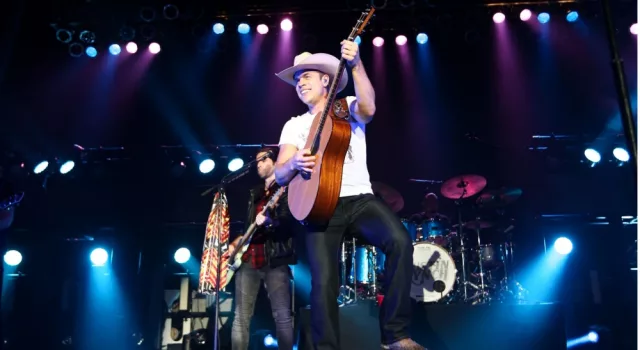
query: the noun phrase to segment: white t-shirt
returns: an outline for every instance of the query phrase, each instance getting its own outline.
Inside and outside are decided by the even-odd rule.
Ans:
[[[352,196],[362,194],[373,194],[367,166],[366,151],[365,124],[360,123],[353,118],[350,119],[351,131],[351,135],[349,147],[344,162],[340,197]],[[288,144],[296,146],[298,150],[304,149],[314,117],[310,112],[291,118],[284,126],[280,138],[279,145]],[[352,104],[356,99],[356,96],[349,96],[345,98],[350,109]]]

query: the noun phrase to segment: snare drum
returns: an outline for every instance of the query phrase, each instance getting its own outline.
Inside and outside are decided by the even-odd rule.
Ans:
[[[445,249],[438,245],[428,242],[421,242],[414,245],[413,260],[413,274],[410,294],[413,299],[419,302],[436,302],[448,295],[453,289],[457,275],[457,271],[455,262]]]
[[[448,246],[450,242],[447,236],[450,230],[450,225],[448,219],[441,216],[437,216],[432,218],[424,220],[420,225],[421,229],[422,236],[422,240],[426,241],[442,246]]]

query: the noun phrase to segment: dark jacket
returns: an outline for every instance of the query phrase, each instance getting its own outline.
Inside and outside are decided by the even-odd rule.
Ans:
[[[269,216],[273,221],[273,225],[269,227],[264,226],[258,227],[258,231],[262,230],[266,237],[265,246],[265,255],[269,266],[273,268],[283,265],[293,265],[297,263],[297,257],[295,253],[293,238],[294,240],[293,225],[296,223],[289,210],[287,195],[289,192],[285,191],[278,201],[275,207],[268,212]],[[254,221],[257,215],[257,206],[264,192],[264,185],[260,184],[251,190],[248,205],[247,218],[245,221],[245,232]],[[280,187],[275,181],[272,187],[271,195]]]

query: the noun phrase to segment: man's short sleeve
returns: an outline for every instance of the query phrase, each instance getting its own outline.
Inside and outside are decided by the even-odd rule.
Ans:
[[[294,119],[290,119],[290,120],[286,122],[282,130],[280,139],[279,146],[286,144],[295,145],[293,146],[299,147],[298,143],[298,135],[299,131],[296,127],[296,122]]]

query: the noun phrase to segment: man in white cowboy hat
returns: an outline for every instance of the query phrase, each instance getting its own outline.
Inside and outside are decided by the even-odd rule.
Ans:
[[[340,349],[338,295],[339,289],[338,254],[343,236],[347,232],[360,236],[381,249],[386,255],[385,275],[389,276],[384,283],[386,293],[380,312],[382,349],[425,349],[409,338],[408,330],[411,317],[410,287],[413,268],[413,245],[399,218],[381,201],[374,196],[371,185],[366,160],[365,126],[371,121],[375,112],[375,93],[359,55],[358,45],[351,41],[342,41],[341,53],[352,73],[356,96],[346,97],[350,110],[351,138],[343,169],[343,175],[339,201],[333,216],[326,226],[306,225],[305,243],[312,279],[311,302],[311,327],[314,345],[317,350]],[[299,170],[313,173],[315,158],[305,146],[310,127],[316,114],[322,112],[327,102],[328,90],[340,63],[336,57],[323,53],[304,53],[296,56],[293,66],[277,74],[279,78],[294,86],[300,100],[308,106],[308,112],[289,120],[283,128],[279,144],[280,151],[276,166],[276,180],[281,186],[289,183]],[[346,68],[338,84],[338,93],[347,86],[348,77]]]

